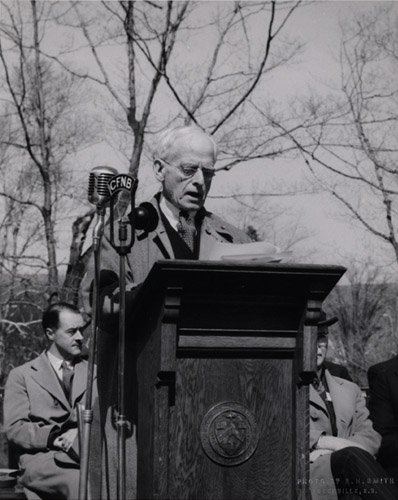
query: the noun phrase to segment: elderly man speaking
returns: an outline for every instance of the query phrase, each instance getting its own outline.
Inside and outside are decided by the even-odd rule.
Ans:
[[[138,233],[126,266],[127,311],[140,283],[144,281],[155,262],[162,259],[208,259],[215,243],[246,243],[250,241],[246,234],[205,209],[204,204],[214,176],[217,153],[217,146],[212,138],[196,126],[184,126],[167,130],[162,134],[154,155],[154,175],[161,184],[161,191],[150,201],[158,215],[158,224],[154,230]],[[94,486],[101,487],[101,491],[92,491],[95,498],[116,498],[117,444],[114,409],[117,403],[117,317],[119,298],[119,258],[109,242],[109,234],[105,234],[101,253],[101,274],[100,293],[102,306],[98,356],[98,385],[100,401],[100,431],[93,429],[93,454],[105,459],[97,482],[93,472]],[[129,372],[125,375],[130,406],[126,411],[130,426],[126,444],[128,469],[126,488],[128,498],[135,498],[136,472],[136,448],[134,428],[136,417],[135,371],[133,363],[127,362]],[[94,266],[91,260],[82,288],[82,297],[86,310],[90,313],[90,292],[93,278]],[[96,432],[100,433],[102,439],[95,439]]]

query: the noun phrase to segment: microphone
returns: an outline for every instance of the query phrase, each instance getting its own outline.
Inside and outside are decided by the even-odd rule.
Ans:
[[[93,168],[89,175],[88,190],[88,198],[89,202],[95,205],[99,211],[110,204],[111,194],[108,187],[109,181],[119,173],[115,168],[106,166],[99,166],[94,168]]]
[[[108,183],[114,176],[118,174],[118,171],[114,168],[106,166],[99,166],[92,169],[89,176],[88,191],[88,201],[97,206],[97,221],[93,229],[93,241],[94,251],[99,253],[104,227],[105,207],[110,204],[111,194],[108,187]]]

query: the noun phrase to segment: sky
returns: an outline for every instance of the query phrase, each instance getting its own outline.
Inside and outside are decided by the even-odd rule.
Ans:
[[[372,261],[384,269],[395,278],[396,269],[392,269],[391,263],[394,259],[389,247],[383,247],[378,238],[372,236],[360,226],[349,218],[343,206],[329,194],[321,192],[316,195],[312,194],[285,198],[284,203],[289,207],[294,207],[294,212],[300,214],[300,226],[310,236],[295,247],[298,259],[315,263],[344,265],[348,267],[354,263]],[[288,68],[288,77],[278,79],[274,93],[282,99],[286,95],[291,95],[292,80],[298,94],[307,87],[315,88],[318,92],[328,91],[339,83],[339,66],[337,62],[339,46],[339,24],[342,19],[367,11],[377,4],[388,2],[376,1],[325,1],[307,2],[306,7],[298,10],[289,21],[289,32],[299,34],[307,46],[301,57],[300,63]],[[253,167],[253,176],[247,182],[261,178],[265,185],[282,182],[285,188],[298,182],[311,186],[311,178],[304,164],[297,159],[292,161],[281,159],[268,166],[265,173]],[[247,170],[237,167],[235,171],[228,174],[243,184],[247,179]],[[217,192],[218,186],[215,182],[213,189]]]

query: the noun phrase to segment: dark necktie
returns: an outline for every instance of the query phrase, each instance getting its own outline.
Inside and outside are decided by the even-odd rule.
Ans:
[[[179,234],[183,240],[193,252],[194,249],[194,244],[196,232],[196,229],[193,217],[189,218],[189,213],[185,211],[181,211],[179,217],[179,221],[177,225],[177,230]]]
[[[71,389],[74,372],[73,367],[69,365],[66,361],[63,361],[61,367],[62,365],[62,380],[65,393],[68,399],[70,399]]]

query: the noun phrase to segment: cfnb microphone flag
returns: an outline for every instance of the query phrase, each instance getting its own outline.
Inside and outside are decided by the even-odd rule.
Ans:
[[[120,174],[115,176],[108,182],[108,186],[109,192],[111,196],[120,191],[125,191],[131,193],[135,192],[138,182],[135,178],[128,174]]]

